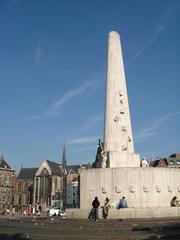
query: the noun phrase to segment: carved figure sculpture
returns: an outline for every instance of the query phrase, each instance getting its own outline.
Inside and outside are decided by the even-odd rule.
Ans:
[[[99,138],[99,140],[98,147],[96,156],[96,160],[95,161],[92,165],[92,167],[97,168],[106,168],[107,164],[107,153],[108,152],[104,151],[103,144]]]
[[[141,162],[141,167],[149,167],[149,164],[147,160],[143,158]]]

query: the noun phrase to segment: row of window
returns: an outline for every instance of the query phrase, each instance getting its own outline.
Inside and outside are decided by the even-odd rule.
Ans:
[[[170,160],[169,163],[171,165],[176,165],[174,164],[180,165],[180,160]]]

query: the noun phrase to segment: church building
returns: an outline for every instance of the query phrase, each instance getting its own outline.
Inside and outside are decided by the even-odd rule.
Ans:
[[[78,170],[80,169],[80,165],[67,165],[66,150],[65,146],[64,146],[62,159],[62,163],[59,163],[48,160],[44,160],[41,164],[35,175],[34,184],[34,197],[33,202],[37,207],[46,212],[50,207],[55,207],[66,208],[66,206],[77,206],[79,201],[78,192],[77,184],[78,178]],[[70,188],[73,191],[77,191],[75,192],[70,193]],[[72,198],[73,193],[76,196],[76,197]],[[71,198],[71,200],[66,198]]]

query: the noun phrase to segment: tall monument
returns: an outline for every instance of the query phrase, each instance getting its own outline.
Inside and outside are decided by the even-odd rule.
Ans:
[[[116,31],[109,32],[108,45],[108,55],[107,70],[106,93],[105,111],[104,132],[104,149],[107,153],[108,159],[108,167],[140,167],[140,160],[139,155],[134,153],[134,148],[130,117],[127,92],[123,61],[120,39],[119,35]]]
[[[157,217],[172,216],[172,209],[167,209],[173,196],[179,196],[180,192],[180,173],[179,169],[144,167],[140,167],[140,160],[139,155],[134,153],[133,137],[132,133],[125,77],[120,40],[119,34],[113,31],[109,33],[108,46],[107,82],[106,89],[105,117],[104,130],[104,136],[103,145],[100,140],[96,160],[93,168],[81,170],[80,175],[80,207],[82,211],[88,209],[87,214],[95,196],[97,196],[102,204],[106,197],[110,198],[112,206],[116,206],[122,196],[126,196],[129,208],[125,212],[125,217],[148,217],[155,216]],[[112,208],[110,212],[112,213],[111,217],[122,218],[122,212]],[[161,208],[157,212],[156,207]],[[176,212],[173,212],[174,216],[176,216]],[[145,211],[141,209],[145,207]]]

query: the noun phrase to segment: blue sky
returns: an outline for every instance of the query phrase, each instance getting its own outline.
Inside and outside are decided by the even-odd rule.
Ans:
[[[42,160],[46,159],[61,162],[64,140],[66,144],[68,163],[73,164],[85,163],[94,160],[98,139],[103,137],[103,123],[107,53],[107,42],[108,32],[114,30],[120,33],[121,37],[129,101],[136,153],[149,158],[160,156],[166,157],[175,152],[180,152],[180,66],[180,0],[133,0],[46,0],[33,0],[29,1],[19,0],[0,0],[0,84],[1,88],[0,95],[0,151],[11,166],[17,170],[22,166],[27,167],[39,166]]]

